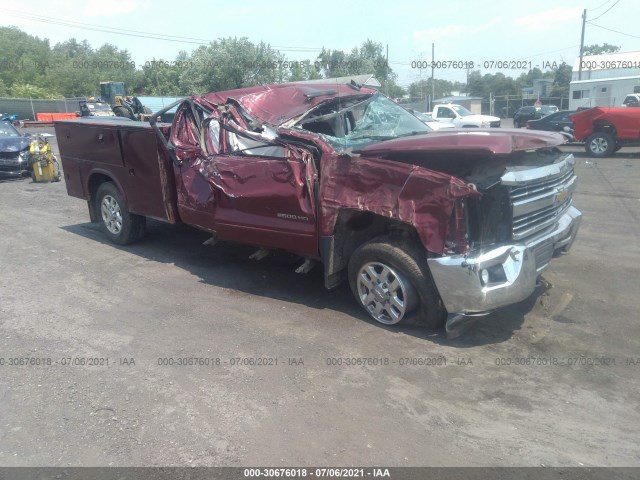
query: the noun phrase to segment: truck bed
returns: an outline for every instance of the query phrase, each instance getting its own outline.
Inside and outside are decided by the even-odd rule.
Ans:
[[[135,122],[117,118],[112,120],[92,120],[84,119],[60,121],[55,121],[55,128],[68,195],[90,200],[93,193],[92,183],[108,177],[125,193],[127,209],[133,213],[173,223],[177,222],[177,213],[175,209],[175,186],[172,162],[165,155],[151,126],[145,122]]]

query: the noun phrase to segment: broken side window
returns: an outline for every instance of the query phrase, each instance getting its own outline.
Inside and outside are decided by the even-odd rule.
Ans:
[[[237,133],[239,126],[233,122],[229,122],[229,125],[233,131],[229,130],[226,131],[227,139],[227,153],[235,155],[257,156],[285,158],[285,147],[270,143],[250,136]]]

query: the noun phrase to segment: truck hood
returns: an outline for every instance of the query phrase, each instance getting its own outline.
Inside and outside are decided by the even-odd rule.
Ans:
[[[553,147],[564,143],[564,137],[558,133],[538,131],[525,131],[517,129],[453,129],[455,130],[445,129],[425,134],[399,138],[369,145],[355,152],[363,155],[381,157],[389,154],[402,153],[435,152],[457,152],[473,154],[508,154],[513,152]]]
[[[30,144],[30,139],[26,137],[0,137],[0,152],[19,152],[25,150],[27,150]]]

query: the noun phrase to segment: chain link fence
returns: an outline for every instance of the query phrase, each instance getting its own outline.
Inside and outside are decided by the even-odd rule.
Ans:
[[[0,97],[0,113],[15,114],[18,116],[18,120],[36,120],[36,113],[58,113],[75,112],[79,110],[79,102],[88,99],[85,97],[77,97],[51,100],[45,99],[33,99],[11,98]]]

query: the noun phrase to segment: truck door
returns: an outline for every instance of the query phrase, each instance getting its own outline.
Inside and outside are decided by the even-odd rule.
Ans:
[[[210,231],[215,231],[215,212],[217,205],[214,188],[208,180],[206,155],[201,147],[201,128],[203,120],[212,113],[188,99],[180,105],[176,111],[167,148],[173,151],[174,163],[173,167],[176,186],[178,212],[183,222]]]
[[[302,148],[268,140],[257,134],[244,131],[237,124],[228,125],[226,119],[222,121],[217,112],[208,112],[194,102],[187,101],[180,106],[176,113],[169,145],[174,151],[178,163],[174,166],[179,214],[184,222],[216,233],[220,239],[294,251],[307,256],[318,256],[315,197],[316,171],[311,153]]]
[[[452,123],[456,117],[456,113],[448,107],[444,106],[437,106],[436,109],[436,114],[435,118],[439,121],[445,123]]]
[[[315,194],[317,174],[311,153],[303,148],[265,139],[260,135],[242,130],[232,122],[221,125],[219,119],[211,119],[204,123],[210,140],[206,149],[211,150],[211,144],[222,145],[220,153],[210,156],[207,168],[209,182],[213,186],[217,203],[215,211],[216,230],[221,238],[268,247],[280,248],[310,256],[318,256]]]

